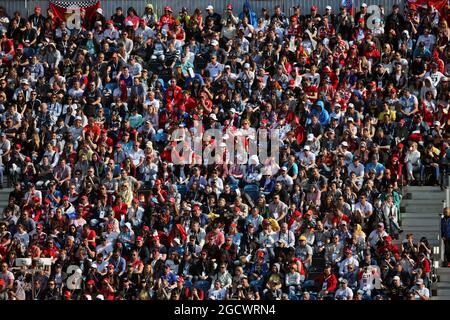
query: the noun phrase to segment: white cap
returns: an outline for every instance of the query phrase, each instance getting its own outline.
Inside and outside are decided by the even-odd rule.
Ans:
[[[217,116],[214,114],[210,114],[210,116],[209,117],[214,120],[217,121]]]
[[[103,14],[103,12],[102,8],[98,8],[96,11],[97,13],[102,14]]]
[[[133,26],[133,22],[129,20],[128,22],[127,20],[126,26]]]
[[[100,294],[96,296],[96,300],[104,300],[104,296],[101,294]]]
[[[313,141],[314,139],[314,134],[310,133],[307,135],[307,141]]]
[[[349,103],[348,106],[348,108],[354,108],[355,107],[353,103]]]
[[[433,125],[436,126],[440,126],[441,125],[439,121],[434,121]]]
[[[287,167],[285,166],[284,166],[280,168],[282,169],[280,170],[287,171]]]
[[[245,63],[244,65],[244,69],[246,69],[250,68],[250,64],[249,63]]]
[[[208,5],[206,8],[206,10],[214,10],[214,7],[212,5]]]
[[[327,11],[328,10],[331,10],[332,8],[332,7],[328,5],[329,6],[326,6]]]
[[[343,225],[347,225],[347,223],[344,219],[343,222],[342,220],[340,224]]]
[[[348,143],[345,141],[344,141],[340,144],[343,146],[348,147]]]
[[[223,142],[218,145],[221,147],[226,147],[226,143]]]
[[[350,117],[346,120],[349,121],[354,122],[354,119],[351,117]]]
[[[78,116],[74,118],[76,119],[74,120],[78,120],[82,121],[82,117]]]
[[[230,112],[235,113],[236,113],[236,112],[235,108],[231,108],[230,111]]]
[[[304,145],[304,150],[310,151],[310,146],[306,145],[305,147]]]
[[[85,299],[88,300],[92,300],[92,296],[88,294],[84,294]]]
[[[214,40],[211,41],[211,45],[215,46],[220,44],[219,43],[218,41],[214,39]]]
[[[181,243],[179,238],[174,238],[173,241],[179,245]]]
[[[96,263],[92,263],[91,266],[91,268],[98,268],[97,264]]]
[[[366,3],[362,3],[361,6],[362,7],[367,7],[367,4]]]

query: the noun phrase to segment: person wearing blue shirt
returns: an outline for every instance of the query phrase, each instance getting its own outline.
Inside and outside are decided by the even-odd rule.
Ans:
[[[375,156],[374,155],[371,159],[371,163],[370,161],[366,166],[365,170],[367,175],[372,169],[375,170],[376,175],[376,179],[381,180],[383,176],[385,169],[384,165],[378,162],[378,158]]]

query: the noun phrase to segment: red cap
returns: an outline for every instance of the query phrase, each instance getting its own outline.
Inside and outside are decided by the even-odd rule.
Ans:
[[[262,221],[262,225],[265,226],[271,225],[270,224],[270,222],[266,219],[265,219]]]
[[[83,199],[87,199],[89,198],[85,195],[84,195],[80,198]]]
[[[32,199],[33,201],[37,202],[41,199],[39,197],[35,196],[33,196]]]
[[[258,257],[264,257],[265,254],[264,251],[260,250],[257,252]]]
[[[405,122],[405,118],[404,120],[403,118],[399,120],[400,125],[401,124],[404,124]]]
[[[352,250],[349,248],[348,248],[345,250],[345,254],[352,253]]]
[[[143,229],[145,231],[150,231],[150,228],[148,226],[144,226]]]
[[[88,280],[87,283],[89,285],[94,285],[95,283],[96,282],[92,279],[90,280]]]
[[[227,9],[232,10],[233,8],[232,4],[228,4],[227,7]]]
[[[192,208],[193,210],[197,210],[200,209],[200,206],[196,204],[196,206],[195,204]]]
[[[392,241],[392,237],[388,235],[388,236],[385,237],[385,240],[388,241]]]
[[[69,197],[68,196],[64,196],[63,199],[63,201],[68,201],[69,199]]]
[[[116,145],[117,148],[121,148],[123,146],[119,143],[117,144]]]
[[[161,185],[161,183],[162,183],[160,179],[158,179],[155,181],[155,185]]]
[[[21,144],[16,144],[15,146],[15,150],[16,149],[18,150],[22,148]]]
[[[403,149],[404,148],[404,144],[400,143],[396,146],[400,149]]]
[[[230,226],[231,227],[235,228],[236,226],[237,228],[237,224],[235,223],[231,223]]]
[[[70,299],[71,297],[71,292],[67,290],[67,292],[66,290],[64,294],[65,298]]]
[[[331,68],[329,66],[325,66],[323,69],[323,72],[331,72]]]
[[[294,86],[295,84],[295,80],[289,80],[289,84],[288,82],[289,86]]]
[[[317,11],[317,6],[313,5],[311,8],[311,11]]]
[[[240,207],[235,207],[234,210],[236,212],[241,212],[241,211]]]
[[[147,21],[145,19],[141,18],[140,21],[141,23],[145,23]]]
[[[177,282],[184,283],[185,281],[183,277],[179,276],[178,275]]]
[[[139,236],[136,238],[136,241],[142,241],[143,239],[143,237]]]
[[[30,157],[25,157],[25,162],[31,162],[31,161]]]
[[[43,229],[43,225],[42,224],[38,224],[36,228],[39,229]]]
[[[113,229],[113,225],[112,224],[108,224],[107,227],[107,229]]]
[[[139,203],[139,199],[138,198],[134,198],[133,201],[135,203]]]
[[[398,156],[393,156],[392,159],[392,161],[398,161],[399,160]]]
[[[108,19],[107,24],[109,24],[113,25],[115,23],[111,20],[109,20]]]
[[[23,44],[20,44],[16,47],[19,49],[23,49],[24,48]]]
[[[364,22],[364,18],[362,17],[358,20],[360,22],[358,23]]]
[[[51,202],[51,200],[47,198],[43,201],[47,204],[50,204]]]

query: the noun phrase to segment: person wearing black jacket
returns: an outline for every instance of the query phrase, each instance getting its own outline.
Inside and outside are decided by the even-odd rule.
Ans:
[[[144,264],[148,264],[150,260],[150,252],[147,246],[144,245],[144,242],[142,237],[138,236],[136,239],[135,247],[134,250],[136,250],[138,254],[139,258]]]
[[[240,247],[239,256],[252,254],[251,253],[256,249],[257,245],[257,239],[258,235],[256,231],[256,229],[252,222],[246,225],[246,232],[243,232],[243,235],[241,239]]]
[[[47,284],[47,288],[44,291],[41,297],[42,300],[61,300],[61,295],[57,287],[56,286],[55,281],[54,279],[50,279]]]

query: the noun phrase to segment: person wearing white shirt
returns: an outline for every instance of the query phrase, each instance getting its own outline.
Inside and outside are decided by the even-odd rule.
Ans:
[[[129,154],[129,158],[130,157],[132,161],[134,166],[137,168],[141,166],[145,158],[145,154],[143,150],[139,148],[139,143],[137,142],[135,142]]]
[[[423,279],[418,279],[413,287],[411,288],[410,292],[413,292],[415,295],[415,299],[418,300],[429,300],[430,298],[430,296],[429,289],[425,287]]]
[[[222,287],[221,281],[217,280],[214,282],[214,287],[209,290],[208,293],[208,299],[211,300],[224,300],[226,296],[227,289]]]
[[[368,244],[369,242],[371,248],[373,249],[377,249],[377,244],[379,241],[384,239],[384,237],[388,236],[388,234],[385,230],[384,227],[384,223],[380,222],[379,224],[378,222],[377,228],[371,232],[368,238]]]
[[[315,162],[316,156],[310,150],[310,146],[305,146],[303,150],[297,153],[296,154],[300,162],[301,163],[302,163],[307,167],[309,167],[315,164]]]
[[[415,180],[413,172],[420,172],[421,168],[421,153],[417,150],[418,146],[416,142],[413,142],[410,147],[410,148],[407,152],[405,158],[406,167],[407,171],[407,177],[408,181],[412,181]]]
[[[208,179],[208,184],[212,186],[215,184],[215,185],[217,189],[220,193],[222,192],[224,187],[223,185],[223,181],[222,179],[218,177],[218,172],[213,170],[211,178]]]
[[[360,216],[363,220],[363,221],[367,219],[371,216],[373,211],[373,207],[370,202],[367,201],[366,197],[363,193],[360,197],[360,201],[357,203],[355,205],[353,214],[356,216],[360,215]]]
[[[212,55],[211,58],[211,62],[207,64],[205,70],[208,71],[209,75],[213,82],[222,74],[224,67],[222,64],[217,61],[217,57],[216,55]]]
[[[353,292],[348,286],[348,282],[346,279],[342,279],[340,282],[340,287],[336,290],[335,297],[336,300],[353,300]]]
[[[280,227],[280,231],[276,232],[273,236],[275,241],[275,246],[281,248],[294,248],[295,244],[295,236],[293,232],[289,230],[288,229],[288,224],[286,223],[282,223]]]
[[[288,189],[292,188],[292,187],[294,183],[292,177],[290,177],[287,173],[287,166],[286,168],[285,166],[281,168],[281,172],[280,176],[277,177],[276,181],[278,182],[282,182]]]
[[[358,259],[353,256],[351,249],[347,248],[345,252],[346,259],[340,262],[339,267],[339,274],[341,277],[346,273],[348,272],[348,266],[351,265],[353,266],[356,272],[357,272],[359,267],[359,263]]]
[[[423,42],[426,48],[430,50],[436,42],[436,36],[430,33],[432,31],[428,28],[425,28],[423,34],[419,36],[416,43],[420,43]]]

